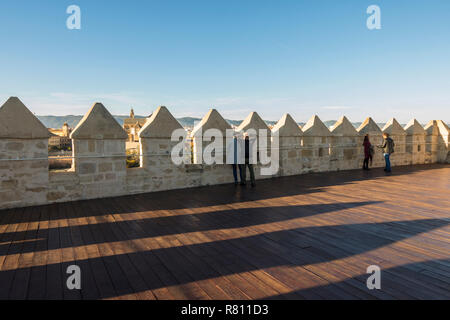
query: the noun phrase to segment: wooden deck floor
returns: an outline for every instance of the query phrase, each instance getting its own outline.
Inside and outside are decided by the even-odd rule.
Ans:
[[[51,205],[0,211],[0,299],[264,299],[450,299],[450,165],[428,165],[395,168],[392,175],[386,176],[380,168],[368,172],[354,171],[314,174],[259,181],[255,189],[225,185]],[[82,271],[82,291],[71,291],[66,288],[67,266],[77,264]],[[381,269],[381,290],[368,290],[366,286],[368,265],[378,265]]]

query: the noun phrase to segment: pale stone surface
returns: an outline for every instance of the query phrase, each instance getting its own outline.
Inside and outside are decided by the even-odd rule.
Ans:
[[[438,151],[438,157],[437,161],[440,162],[448,162],[449,156],[448,152],[449,148],[449,136],[450,130],[448,126],[441,120],[437,120],[436,123],[439,131],[438,144],[439,144]]]
[[[173,131],[177,129],[184,129],[181,125],[173,116],[166,107],[160,106],[152,115],[145,124],[139,132],[139,138],[171,138]]]
[[[379,127],[371,117],[369,117],[365,119],[365,120],[360,126],[357,130],[358,131],[360,135],[370,134],[371,135],[375,134],[376,135],[380,135],[382,134],[382,130]]]
[[[193,160],[195,164],[201,164],[203,161],[203,152],[207,146],[211,144],[211,141],[205,137],[205,133],[209,134],[208,130],[215,129],[219,131],[223,138],[221,142],[223,147],[219,150],[216,150],[218,157],[222,158],[223,163],[226,163],[225,155],[226,145],[226,139],[227,131],[232,129],[231,125],[214,109],[211,109],[203,118],[200,123],[196,125],[191,134],[191,136],[193,139]]]
[[[70,198],[72,192],[84,199],[112,196],[124,194],[126,190],[126,158],[125,147],[127,134],[102,104],[96,103],[89,111],[74,130],[71,135],[73,148],[73,162],[72,169],[79,178],[79,183],[77,188],[73,191],[67,190],[67,194],[59,198],[63,199]],[[56,193],[52,196],[54,197],[62,194]]]
[[[50,133],[45,127],[17,97],[10,97],[3,105],[0,109],[0,138],[23,139],[35,139],[48,138],[50,137]]]
[[[227,129],[231,129],[231,125],[224,119],[216,109],[211,109],[194,128],[191,135],[194,136],[198,135],[199,130],[201,130],[202,134],[209,129],[218,129],[225,137],[226,131]]]
[[[127,139],[128,135],[104,106],[100,103],[95,103],[78,124],[70,135],[71,139]]]
[[[439,140],[439,130],[438,125],[436,120],[432,120],[426,125],[425,125],[424,129],[426,132],[426,145],[425,162],[428,163],[434,163],[438,161],[438,158],[439,154],[438,154],[440,138]]]
[[[439,134],[439,130],[438,125],[436,120],[431,120],[425,125],[424,129],[428,135],[437,135]]]
[[[313,115],[304,126],[302,130],[305,136],[321,136],[326,137],[331,135],[329,130],[317,115]]]
[[[299,126],[289,114],[285,114],[272,129],[272,136],[278,136],[279,146],[279,171],[277,176],[285,176],[298,174],[302,172],[303,168],[302,164],[301,151],[303,133]],[[275,148],[274,143],[271,148]]]
[[[278,134],[279,137],[296,137],[303,136],[303,133],[299,126],[295,121],[289,114],[285,114],[276,124],[272,129],[273,134]]]
[[[349,120],[344,115],[330,128],[332,136],[331,138],[330,159],[330,170],[343,170],[355,168],[361,165],[363,157],[360,152],[362,143],[359,134]]]
[[[241,134],[245,133],[249,134],[251,140],[254,138],[258,137],[256,141],[259,141],[256,145],[257,153],[259,158],[265,158],[270,156],[271,152],[271,131],[265,122],[258,114],[257,112],[251,112],[242,122],[236,129],[237,132]],[[260,143],[264,140],[259,139],[264,135],[266,139],[266,143]]]
[[[41,204],[47,203],[47,194],[49,186],[48,179],[48,160],[47,147],[42,152],[42,144],[46,145],[48,142],[48,138],[42,139],[6,139],[0,138],[1,143],[0,148],[0,208],[16,207]],[[43,157],[35,161],[35,154]]]
[[[406,134],[405,130],[403,128],[394,117],[386,123],[382,130],[384,132],[382,133],[387,133],[390,135],[402,135]]]
[[[418,164],[425,163],[426,138],[426,132],[416,119],[411,119],[405,127],[406,137],[406,147],[405,151],[408,157],[407,164]]]
[[[445,122],[441,120],[437,120],[436,122],[438,126],[439,130],[442,135],[448,135],[450,130],[446,123]]]
[[[257,113],[258,112],[251,112],[242,122],[238,127],[236,130],[240,132],[245,132],[249,130],[249,129],[253,129],[257,131],[261,129],[264,129],[270,132],[270,130],[267,125]]]
[[[355,128],[347,118],[348,117],[342,116],[330,129],[331,133],[335,136],[356,136],[359,134],[358,133]]]
[[[142,150],[142,167],[127,169],[125,159],[125,136],[105,134],[100,137],[87,135],[82,130],[91,131],[90,126],[78,128],[80,137],[91,137],[73,140],[74,165],[70,170],[48,171],[48,156],[47,152],[48,138],[0,138],[0,208],[18,207],[51,203],[175,189],[233,182],[231,165],[184,164],[177,166],[173,163],[169,153],[176,142],[171,142],[167,132],[159,137],[150,130],[149,136],[141,138],[140,146]],[[362,164],[363,151],[361,130],[357,133],[349,126],[349,120],[343,117],[334,125],[331,132],[324,129],[318,117],[313,117],[305,127],[305,134],[295,128],[296,122],[286,114],[276,126],[275,132],[279,132],[279,147],[280,169],[274,176],[283,176],[313,172],[319,172],[360,168]],[[448,127],[440,120],[430,122],[424,129],[413,119],[405,128],[405,132],[393,130],[392,135],[396,144],[396,150],[392,157],[393,163],[397,165],[448,161]],[[166,111],[160,108],[153,121],[154,128],[175,127],[176,123],[168,119]],[[376,137],[381,137],[381,130],[369,118],[363,127],[369,133],[373,144],[378,144]],[[220,120],[214,112],[210,112],[203,123],[208,126]],[[273,176],[262,176],[260,172],[262,167],[259,163],[255,167],[256,179],[265,179]],[[383,166],[381,151],[377,150],[374,166]],[[222,129],[228,128],[228,124],[222,122]],[[260,121],[251,120],[247,123],[257,123]],[[157,124],[160,120],[164,124]]]
[[[301,157],[302,155],[303,172],[321,172],[330,170],[331,138],[331,133],[327,127],[323,123],[317,115],[313,115],[302,129],[304,134],[302,141],[303,143]]]
[[[411,119],[405,127],[404,129],[406,133],[411,135],[418,134],[424,134],[426,133],[424,129],[416,119]]]

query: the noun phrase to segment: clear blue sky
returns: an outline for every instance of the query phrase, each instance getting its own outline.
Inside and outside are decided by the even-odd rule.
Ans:
[[[298,121],[305,121],[315,113],[324,120],[336,119],[345,113],[352,121],[360,121],[369,115],[381,123],[393,116],[403,123],[414,117],[423,123],[433,118],[450,121],[450,0],[409,1],[349,0],[342,1],[260,0],[107,1],[101,0],[52,0],[28,1],[16,0],[0,2],[0,101],[5,101],[10,96],[19,96],[34,113],[42,115],[84,114],[93,102],[101,100],[113,114],[127,114],[131,105],[137,114],[148,115],[159,105],[167,105],[175,116],[202,116],[213,106],[229,119],[242,119],[251,111],[257,111],[264,119],[277,120],[287,111]],[[80,5],[82,15],[82,30],[67,30],[66,25],[66,8],[72,4]],[[369,31],[366,26],[367,7],[372,4],[380,5],[382,30]]]

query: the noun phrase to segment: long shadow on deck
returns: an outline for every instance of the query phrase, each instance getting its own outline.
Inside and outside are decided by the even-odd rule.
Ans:
[[[417,263],[413,263],[391,268],[381,269],[381,289],[377,290],[376,289],[368,290],[366,282],[370,274],[362,274],[358,276],[338,282],[334,282],[327,285],[314,287],[269,297],[266,299],[307,299],[313,296],[319,299],[348,299],[352,297],[358,297],[361,299],[405,299],[409,300],[416,299],[421,299],[446,300],[450,299],[450,280],[449,276],[450,268],[450,259],[444,259],[440,260],[431,260]]]
[[[218,185],[157,192],[102,199],[104,204],[113,201],[118,205],[113,210],[109,207],[98,206],[98,199],[90,200],[83,200],[66,203],[37,206],[30,208],[20,208],[0,210],[0,225],[24,222],[33,222],[45,219],[51,219],[101,216],[111,214],[142,212],[157,210],[191,209],[202,207],[220,205],[298,195],[319,192],[325,187],[352,183],[356,181],[381,178],[387,175],[381,168],[375,168],[370,172],[355,170],[321,173],[313,173],[295,176],[275,178],[257,181],[257,187],[253,189],[249,188],[236,187],[231,184]],[[434,165],[420,165],[395,167],[393,173],[388,175],[397,176],[427,170],[438,169],[448,167],[448,165],[432,164]],[[82,212],[76,209],[80,206],[85,208]]]
[[[298,228],[296,229],[265,233],[260,235],[208,242],[195,236],[189,238],[193,240],[199,240],[203,243],[175,247],[146,250],[125,254],[119,254],[95,258],[0,272],[0,298],[84,298],[88,299],[113,297],[153,289],[161,288],[255,270],[280,266],[301,266],[343,258],[380,248],[416,235],[446,226],[450,223],[447,219],[425,219],[412,221],[401,221],[385,223],[374,223]],[[82,270],[82,293],[68,291],[65,287],[65,269],[72,264],[80,266]],[[84,239],[87,243],[107,241],[109,231],[115,233],[120,237],[137,237],[133,234],[125,235],[121,230],[113,228],[105,230],[98,234],[83,234]],[[275,268],[265,271],[277,279],[280,275]],[[198,298],[195,293],[185,292],[187,298]],[[182,233],[182,226],[167,226],[161,228],[175,228]],[[148,243],[157,247],[159,241],[155,240]],[[372,264],[383,263],[375,258]],[[226,231],[221,231],[219,235],[226,236]],[[292,283],[303,280],[292,278]],[[365,264],[360,273],[365,273]]]
[[[87,245],[170,235],[181,233],[201,232],[222,229],[242,228],[277,222],[281,222],[328,212],[334,212],[379,203],[375,200],[365,202],[356,202],[321,204],[294,206],[285,206],[235,209],[183,215],[177,215],[120,221],[109,221],[105,219],[94,218],[94,223],[86,225],[58,227],[38,230],[7,232],[0,234],[0,255],[33,252],[77,246]],[[99,201],[104,209],[111,209],[104,212],[113,212],[116,207],[109,201]],[[104,234],[105,238],[101,237],[87,238],[82,236],[90,233],[94,235]],[[91,208],[83,208],[87,211]]]

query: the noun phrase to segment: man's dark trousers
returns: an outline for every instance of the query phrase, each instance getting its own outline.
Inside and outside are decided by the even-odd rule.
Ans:
[[[240,169],[242,176],[242,182],[245,183],[246,181],[246,168],[248,167],[250,174],[251,184],[254,185],[255,185],[255,178],[253,164],[251,164],[249,163],[249,159],[246,159],[245,164],[240,164]]]

